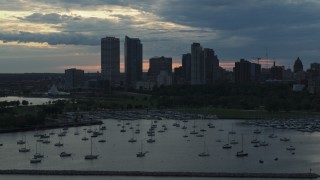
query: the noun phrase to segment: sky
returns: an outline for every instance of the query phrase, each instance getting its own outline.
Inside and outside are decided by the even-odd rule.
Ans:
[[[265,67],[271,67],[272,62],[292,69],[294,61],[299,56],[303,63],[305,68],[309,68],[311,62],[320,62],[320,0],[314,0],[163,0],[0,0],[0,73],[49,72],[62,73],[64,69],[73,67],[83,69],[87,72],[93,72],[100,71],[100,38],[107,36],[120,37],[121,45],[121,72],[124,68],[123,55],[124,35],[140,39],[143,44],[144,71],[148,69],[148,59],[154,56],[165,56],[173,58],[173,67],[180,66],[182,54],[190,52],[192,42],[199,42],[204,47],[214,49],[220,60],[220,66],[230,70],[236,61],[242,58],[253,61],[260,57]]]

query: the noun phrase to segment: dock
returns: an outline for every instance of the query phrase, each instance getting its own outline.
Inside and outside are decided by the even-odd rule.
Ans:
[[[109,176],[138,176],[161,177],[215,177],[238,178],[274,178],[307,179],[315,179],[319,177],[319,175],[315,173],[239,173],[217,172],[163,172],[141,171],[97,171],[75,170],[20,170],[14,169],[12,170],[0,170],[0,175],[29,175],[52,176]]]

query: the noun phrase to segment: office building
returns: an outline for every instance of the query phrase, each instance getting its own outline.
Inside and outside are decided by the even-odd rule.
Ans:
[[[85,71],[73,68],[71,69],[66,69],[65,72],[65,89],[70,89],[79,88],[83,87],[85,78],[84,77],[84,72]]]
[[[125,66],[126,86],[129,87],[136,87],[135,83],[141,80],[142,76],[143,60],[143,46],[139,38],[131,38],[127,36],[125,38],[124,54],[125,56]]]
[[[120,41],[118,38],[112,37],[106,37],[101,39],[101,69],[102,79],[107,80],[112,84],[119,82],[120,68]]]
[[[148,74],[152,79],[156,79],[156,78],[160,73],[162,71],[166,71],[170,76],[172,73],[172,59],[171,57],[167,57],[161,56],[163,57],[154,57],[149,59],[149,67]]]
[[[191,46],[191,84],[193,85],[200,84],[204,84],[204,68],[203,53],[202,46],[198,43],[193,43]]]
[[[240,59],[240,61],[239,62],[235,62],[235,66],[233,70],[234,74],[234,78],[236,83],[243,83],[252,82],[256,82],[260,81],[261,71],[261,65],[259,64],[249,62],[244,59]]]

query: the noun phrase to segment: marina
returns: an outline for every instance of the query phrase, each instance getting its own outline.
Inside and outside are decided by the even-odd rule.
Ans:
[[[152,111],[133,111],[127,113],[113,112],[110,116],[110,112],[82,113],[84,118],[100,121],[104,124],[93,124],[77,127],[63,127],[51,129],[42,129],[34,131],[4,133],[0,134],[0,143],[4,145],[0,147],[1,158],[0,169],[4,172],[23,172],[27,174],[31,172],[39,172],[38,176],[45,172],[58,172],[66,176],[70,172],[77,172],[73,175],[79,175],[83,172],[90,174],[90,171],[98,172],[107,176],[112,172],[118,172],[120,176],[134,176],[139,171],[141,176],[147,175],[154,177],[152,173],[166,175],[175,172],[174,177],[183,176],[184,172],[195,173],[187,177],[196,177],[203,172],[209,177],[254,177],[267,178],[271,176],[279,178],[291,178],[291,173],[298,173],[300,178],[312,176],[314,179],[320,172],[320,167],[319,136],[319,132],[303,132],[292,129],[282,129],[250,123],[246,120],[220,120],[213,116],[198,115],[183,113]],[[18,150],[24,148],[29,151],[20,154]],[[223,148],[226,144],[233,148]],[[40,153],[42,157],[33,156]],[[21,140],[26,143],[16,143]]]

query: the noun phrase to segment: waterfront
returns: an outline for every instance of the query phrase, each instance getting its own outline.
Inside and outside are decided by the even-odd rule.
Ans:
[[[48,104],[50,100],[51,102],[54,101],[61,99],[65,99],[63,98],[53,98],[45,97],[47,98],[41,97],[28,97],[12,96],[7,96],[5,97],[0,97],[0,102],[3,101],[9,101],[7,102],[14,101],[20,101],[20,103],[24,100],[28,101],[29,103],[29,105],[39,105]]]
[[[262,133],[258,138],[269,142],[269,146],[261,147],[255,147],[249,142],[254,138],[253,130],[258,127],[245,125],[239,120],[190,120],[186,123],[188,138],[183,138],[186,132],[182,129],[183,121],[180,122],[181,127],[171,126],[178,121],[172,120],[161,120],[157,122],[158,126],[156,130],[155,143],[145,143],[148,138],[146,133],[151,125],[151,120],[143,120],[125,121],[125,125],[126,132],[120,133],[122,122],[115,120],[103,120],[107,129],[105,132],[107,143],[100,143],[96,142],[103,137],[94,138],[93,148],[93,152],[99,155],[99,159],[90,161],[84,159],[84,156],[90,152],[90,141],[82,141],[81,139],[86,133],[85,129],[90,127],[69,128],[66,136],[62,138],[64,145],[63,147],[55,147],[54,143],[58,142],[57,132],[58,133],[63,130],[59,129],[53,130],[56,134],[50,138],[51,144],[42,144],[38,143],[40,152],[46,156],[40,164],[30,164],[30,160],[35,152],[36,140],[33,136],[35,132],[30,132],[8,133],[0,135],[0,142],[4,144],[0,148],[1,158],[0,169],[37,169],[60,170],[94,170],[123,171],[167,171],[212,172],[259,172],[288,173],[292,172],[307,173],[311,167],[312,171],[319,174],[320,170],[320,156],[319,133],[307,133],[284,129],[275,131],[279,138],[269,139],[267,136],[273,132],[273,128],[260,128]],[[233,128],[236,133],[234,138],[240,142],[229,150],[221,149],[228,139],[228,133]],[[27,153],[19,153],[18,150],[20,146],[15,142],[25,136],[27,139],[27,147],[31,147],[31,152]],[[131,126],[135,128],[139,122],[141,133],[134,136],[139,140],[135,143],[129,143],[128,140],[132,137]],[[241,134],[244,134],[244,149],[250,156],[241,158],[235,156],[236,152],[241,150]],[[204,138],[189,134],[192,129],[193,123],[195,123],[198,131],[202,128],[207,130],[204,134]],[[142,158],[137,158],[136,153],[140,150],[141,140],[143,141],[144,149],[149,152]],[[206,142],[210,156],[208,157],[199,157],[198,154],[203,151],[203,142]],[[62,151],[73,152],[72,158],[60,158],[58,154]],[[285,149],[291,145],[295,146],[295,154]],[[162,124],[166,124],[168,130],[161,133],[157,132],[162,128]],[[292,140],[288,142],[283,142],[278,139],[281,137],[287,137]],[[207,125],[210,122],[214,124],[216,128],[208,128]],[[49,134],[52,130],[45,130],[40,132]],[[75,131],[79,131],[80,135],[74,135]],[[95,129],[99,126],[92,126],[91,129]],[[223,142],[216,142],[218,138]],[[258,163],[262,159],[264,163]],[[234,135],[230,136],[231,141]],[[278,161],[273,160],[278,157]],[[126,124],[131,122],[130,126]]]

